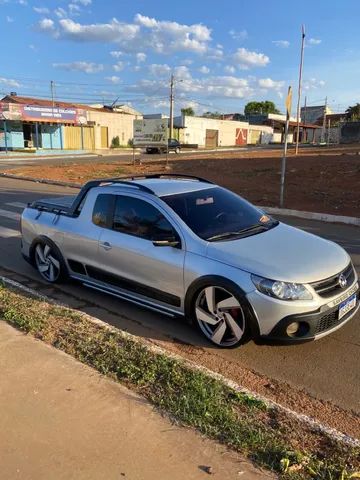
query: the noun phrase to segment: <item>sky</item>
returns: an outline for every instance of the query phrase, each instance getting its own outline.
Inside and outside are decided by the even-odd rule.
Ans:
[[[55,99],[81,103],[127,103],[144,113],[168,113],[170,75],[175,74],[175,112],[190,105],[198,115],[210,110],[225,113],[241,112],[248,101],[272,100],[281,111],[285,110],[284,102],[289,84],[294,88],[294,112],[297,89],[301,36],[301,24],[305,25],[305,42],[302,105],[306,99],[308,105],[322,105],[326,96],[330,107],[334,112],[344,111],[348,106],[360,101],[360,57],[359,0],[303,0],[297,3],[281,0],[265,1],[221,0],[183,0],[178,2],[157,0],[0,0],[0,95],[15,91],[20,95],[51,98],[50,81],[54,82]]]

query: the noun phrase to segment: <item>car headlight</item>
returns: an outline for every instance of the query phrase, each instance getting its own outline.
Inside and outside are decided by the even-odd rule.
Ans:
[[[282,300],[310,300],[313,298],[311,293],[304,285],[295,283],[290,283],[281,281],[277,281],[264,278],[260,277],[256,275],[252,275],[251,277],[254,284],[258,291],[266,295]]]

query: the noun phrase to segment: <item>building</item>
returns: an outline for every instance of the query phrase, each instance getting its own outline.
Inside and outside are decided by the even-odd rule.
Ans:
[[[317,106],[307,106],[301,107],[301,117],[304,122],[304,123],[317,124],[318,122],[322,123],[324,115],[324,112],[327,116],[328,115],[333,113],[329,106],[325,105],[321,105]]]
[[[280,114],[256,114],[248,116],[250,126],[259,125],[267,126],[272,128],[273,132],[271,143],[283,143],[285,137],[286,115]],[[316,137],[316,131],[320,128],[318,125],[307,122],[300,118],[299,128],[300,126],[300,142],[306,142],[304,141],[314,142]],[[295,117],[290,117],[289,122],[289,127],[287,139],[289,143],[295,142],[295,134],[297,127],[297,121]]]
[[[257,128],[259,134],[253,136],[249,135],[249,123],[241,121],[214,119],[202,117],[190,116],[184,116],[174,117],[174,127],[181,129],[179,140],[184,144],[198,145],[199,147],[212,148],[232,146],[241,146],[250,143],[268,143],[270,130],[268,127],[263,128],[260,124]],[[264,130],[264,134],[260,133]]]
[[[114,138],[119,136],[119,144],[126,146],[133,139],[133,120],[138,117],[139,111],[135,113],[122,111],[120,112],[108,107],[77,104],[72,103],[17,96],[15,93],[4,97],[0,102],[0,149],[16,150],[21,149],[56,149],[79,150],[93,150],[110,148]]]

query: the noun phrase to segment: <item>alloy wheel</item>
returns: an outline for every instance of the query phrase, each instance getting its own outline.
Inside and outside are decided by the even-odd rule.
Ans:
[[[50,246],[46,244],[38,244],[35,249],[35,260],[37,268],[41,276],[46,280],[53,283],[57,281],[60,276],[60,272],[61,268],[60,261],[56,257]]]
[[[245,316],[242,308],[238,300],[229,292],[221,287],[210,286],[203,289],[198,296],[195,305],[195,311],[196,319],[201,330],[208,340],[221,347],[231,347],[239,343],[244,336],[245,326]]]

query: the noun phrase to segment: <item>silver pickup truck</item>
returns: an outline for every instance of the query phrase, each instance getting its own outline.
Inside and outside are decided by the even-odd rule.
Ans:
[[[351,319],[359,308],[359,290],[356,272],[347,253],[338,245],[275,220],[239,196],[204,179],[181,175],[160,174],[128,179],[118,178],[93,181],[85,185],[77,196],[35,201],[24,210],[21,221],[22,235],[22,254],[48,282],[57,282],[70,277],[93,289],[110,294],[171,316],[184,315],[195,324],[206,338],[219,347],[233,347],[257,336],[292,342],[318,338],[335,331]]]

